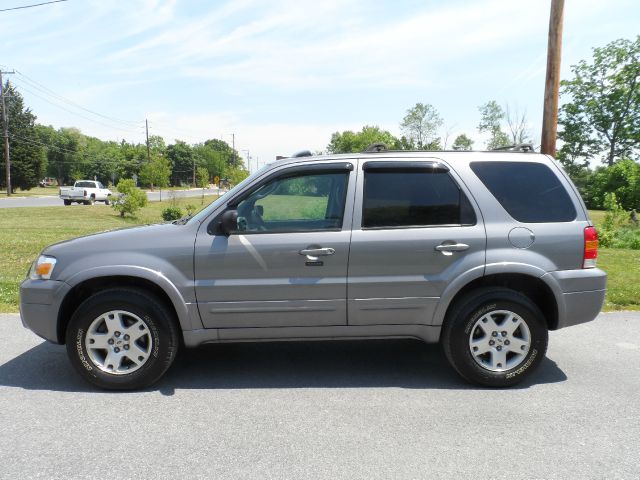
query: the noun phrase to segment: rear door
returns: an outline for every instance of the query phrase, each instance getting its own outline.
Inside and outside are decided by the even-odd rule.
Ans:
[[[196,296],[202,320],[205,328],[274,327],[346,325],[346,279],[356,173],[352,163],[342,161],[284,167],[258,183],[239,199],[233,199],[227,208],[238,212],[238,231],[227,236],[215,232],[216,220],[201,227],[196,240],[195,255]]]
[[[486,237],[480,213],[457,175],[442,161],[395,160],[391,161],[369,160],[361,163],[356,200],[348,276],[348,297],[349,325],[395,324],[431,324],[434,311],[441,295],[449,283],[459,275],[473,269],[484,269]]]

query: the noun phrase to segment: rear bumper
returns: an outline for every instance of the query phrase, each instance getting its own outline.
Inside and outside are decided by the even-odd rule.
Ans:
[[[542,277],[552,286],[558,305],[558,319],[556,329],[558,329],[591,321],[597,317],[601,310],[604,302],[606,291],[607,274],[601,269],[590,269],[570,270],[551,272]]]
[[[20,314],[23,325],[39,336],[54,343],[63,343],[63,339],[60,339],[58,335],[58,315],[62,301],[67,293],[71,288],[67,283],[58,281],[48,280],[33,280],[27,279],[20,285]]]

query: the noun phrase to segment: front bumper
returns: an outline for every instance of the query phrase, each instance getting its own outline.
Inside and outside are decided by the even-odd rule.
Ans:
[[[558,320],[556,329],[562,328],[588,322],[594,320],[600,312],[604,303],[606,291],[607,274],[602,270],[595,268],[593,269],[567,270],[551,272],[545,275],[548,284],[553,285],[558,305]]]
[[[59,281],[49,280],[37,280],[25,279],[20,286],[20,314],[23,325],[39,336],[54,343],[63,343],[63,339],[59,338],[58,331],[58,315],[62,301],[67,293],[71,288],[67,283]]]

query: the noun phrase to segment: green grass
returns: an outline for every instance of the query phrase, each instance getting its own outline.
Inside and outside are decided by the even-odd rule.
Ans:
[[[17,189],[12,195],[12,197],[28,197],[51,196],[59,196],[59,186],[51,186],[49,187],[35,187],[29,190],[23,190]],[[0,198],[12,198],[10,197],[6,197],[6,190],[0,190]]]
[[[598,257],[598,267],[607,272],[608,276],[608,290],[604,308],[606,311],[617,310],[640,310],[640,250],[622,249],[606,249],[604,248],[599,250]]]
[[[0,209],[0,312],[16,312],[18,308],[18,285],[24,278],[31,263],[46,245],[71,238],[92,233],[141,224],[161,222],[161,211],[171,204],[167,201],[150,203],[138,213],[137,218],[120,218],[111,208],[100,205],[91,206],[76,205],[68,207],[22,208]],[[599,254],[598,266],[608,273],[609,279],[605,310],[640,310],[640,251],[623,249],[600,249]],[[318,206],[314,203],[318,199],[301,196],[302,200],[292,207],[304,217]],[[184,210],[185,205],[190,204],[201,207],[199,198],[176,199],[176,204]],[[278,198],[273,198],[264,204],[266,217],[280,203]],[[590,215],[596,225],[602,221],[605,212],[591,211]],[[205,197],[205,205],[212,201],[213,197]]]
[[[88,234],[136,225],[162,222],[161,211],[171,204],[167,201],[150,203],[138,212],[136,218],[120,218],[112,208],[99,204],[92,206],[77,205],[56,207],[32,208],[14,208],[0,209],[0,312],[16,312],[18,308],[18,294],[19,284],[25,277],[31,263],[45,246],[60,241]],[[201,208],[201,198],[176,199],[175,203],[186,213],[184,206],[190,204]],[[205,196],[205,206],[217,197]]]
[[[589,210],[589,216],[593,222],[596,227],[602,223],[606,212],[603,210]]]

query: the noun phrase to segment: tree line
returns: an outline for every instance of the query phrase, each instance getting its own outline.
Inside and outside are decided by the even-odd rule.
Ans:
[[[152,187],[181,186],[202,184],[205,180],[210,183],[216,176],[235,184],[248,175],[241,157],[224,140],[210,139],[198,144],[189,144],[180,140],[168,145],[161,136],[149,136],[148,148],[145,143],[106,141],[86,135],[76,128],[59,128],[38,124],[34,113],[25,105],[22,95],[8,80],[4,86],[5,102],[9,119],[8,128],[11,165],[11,183],[13,189],[27,190],[38,185],[45,176],[55,178],[59,185],[66,185],[80,179],[96,179],[105,184],[116,184],[122,178],[138,178],[138,185]],[[4,149],[0,158],[0,188],[6,189]]]

